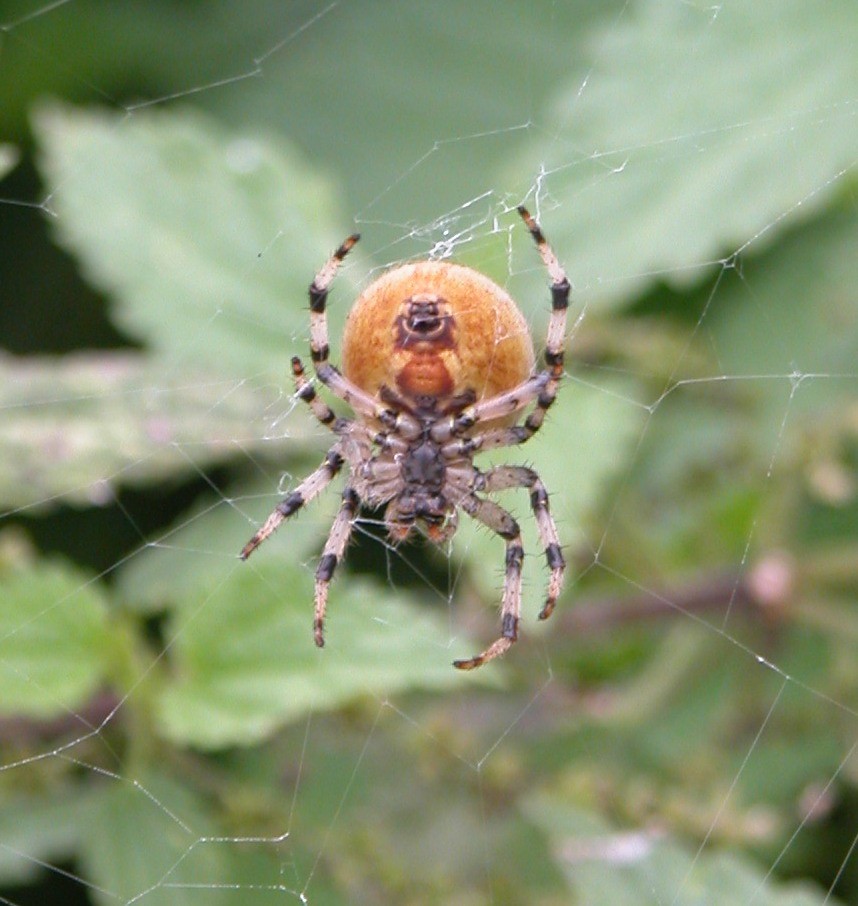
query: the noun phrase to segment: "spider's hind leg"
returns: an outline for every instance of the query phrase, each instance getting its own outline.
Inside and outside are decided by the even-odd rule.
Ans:
[[[471,495],[462,500],[461,506],[470,515],[500,535],[506,541],[505,575],[501,611],[501,636],[481,653],[473,657],[454,661],[454,666],[459,669],[468,670],[474,669],[495,658],[505,654],[516,640],[520,617],[521,601],[523,550],[518,522],[508,512],[495,502]]]
[[[519,487],[528,489],[530,493],[530,503],[535,519],[539,537],[550,573],[545,602],[539,614],[539,620],[546,620],[553,611],[562,589],[565,570],[565,562],[561,549],[556,525],[550,513],[548,495],[545,487],[535,470],[522,466],[501,465],[493,468],[485,473],[482,490],[490,492]]]
[[[361,503],[352,485],[347,485],[342,494],[342,503],[330,531],[315,574],[314,617],[314,640],[318,647],[324,647],[324,622],[329,586],[335,570],[342,558],[351,536],[354,519]]]
[[[304,506],[321,492],[339,472],[344,462],[338,442],[328,452],[322,464],[279,503],[263,524],[243,548],[240,554],[240,559],[245,560],[288,518]]]

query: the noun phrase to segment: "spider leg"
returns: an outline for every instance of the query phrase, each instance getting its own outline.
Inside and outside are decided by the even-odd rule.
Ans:
[[[571,287],[564,270],[535,220],[523,206],[519,206],[518,211],[532,236],[551,280],[552,311],[548,327],[544,357],[544,368],[526,379],[518,385],[503,392],[476,402],[445,423],[441,422],[432,433],[433,440],[443,443],[470,430],[476,423],[506,417],[515,413],[535,401],[536,405],[522,424],[509,435],[494,435],[494,446],[502,446],[502,438],[512,438],[512,443],[522,443],[539,430],[549,407],[553,404],[564,369],[564,352],[567,316]]]
[[[546,340],[545,364],[555,381],[559,381],[563,373],[566,320],[571,287],[568,279],[553,250],[545,238],[539,226],[524,206],[519,205],[517,209],[533,238],[551,280],[552,312]]]
[[[450,438],[459,436],[473,428],[480,421],[491,421],[512,415],[536,400],[538,409],[546,410],[552,404],[556,393],[556,385],[550,394],[548,389],[551,382],[551,374],[546,371],[540,371],[509,390],[480,400],[446,422],[438,422],[432,431],[432,439],[443,443]],[[534,433],[540,425],[536,425],[530,433]],[[542,418],[538,418],[541,425]],[[528,418],[529,422],[533,413]]]
[[[408,447],[407,441],[383,431],[374,433],[368,427],[353,419],[337,416],[329,406],[320,399],[307,377],[300,358],[296,356],[292,358],[292,370],[296,385],[296,396],[308,404],[316,418],[325,426],[343,438],[343,452],[345,459],[351,461],[353,457],[349,455],[349,448],[355,444],[368,446],[373,443],[377,444],[382,451],[404,453]]]
[[[449,460],[469,459],[478,452],[522,444],[532,436],[532,432],[527,429],[521,424],[504,427],[490,428],[470,434],[462,438],[453,438],[442,444],[440,453],[444,459]]]
[[[500,535],[506,541],[505,574],[501,611],[501,636],[481,653],[471,658],[454,661],[453,666],[459,669],[468,670],[474,669],[495,658],[504,654],[516,640],[520,615],[523,551],[519,526],[511,514],[493,501],[479,498],[472,494],[462,499],[461,506],[470,515]]]
[[[307,377],[301,359],[295,355],[291,360],[291,366],[296,388],[296,396],[307,404],[318,421],[336,434],[340,434],[352,423],[352,419],[338,418],[334,412],[324,401],[319,398]]]
[[[526,418],[523,427],[528,430],[530,436],[541,427],[546,412],[556,397],[558,386],[564,371],[564,353],[568,306],[571,287],[565,271],[544,236],[539,226],[524,206],[519,205],[518,210],[533,238],[551,280],[552,311],[548,327],[544,354],[545,370],[549,375],[549,379],[544,389],[538,394],[536,406]]]
[[[357,413],[367,418],[379,421],[387,429],[397,429],[409,436],[415,436],[420,433],[420,426],[416,419],[405,413],[397,413],[349,380],[329,360],[329,343],[326,310],[329,288],[343,260],[359,239],[359,234],[355,233],[348,237],[335,251],[315,277],[309,288],[311,338],[310,342],[311,358],[317,377],[330,391],[343,400]],[[293,374],[296,366],[293,358]]]
[[[243,561],[279,527],[282,522],[319,494],[339,472],[344,462],[338,442],[328,452],[322,464],[281,501],[259,529],[243,548],[239,556]]]
[[[491,469],[485,473],[481,489],[488,492],[520,487],[529,489],[531,507],[534,515],[541,544],[544,550],[550,575],[545,602],[539,614],[539,620],[547,619],[553,611],[562,588],[565,568],[565,563],[560,546],[556,526],[549,510],[548,494],[542,481],[534,470],[521,466],[506,466],[502,465]]]
[[[317,274],[309,288],[311,332],[311,352],[313,363],[317,365],[327,361],[329,352],[326,307],[329,288],[343,260],[359,239],[359,234],[355,233],[351,235],[339,246]]]
[[[342,503],[331,529],[315,573],[314,622],[314,640],[318,647],[324,647],[324,622],[329,586],[336,568],[342,558],[351,535],[353,520],[360,504],[358,496],[354,489],[349,485],[343,490]]]

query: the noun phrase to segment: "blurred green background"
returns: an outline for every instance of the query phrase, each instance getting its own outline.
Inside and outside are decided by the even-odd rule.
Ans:
[[[856,194],[858,9],[848,0],[558,2],[69,2],[0,2],[0,900],[15,904],[489,903],[504,904],[829,904],[858,902],[858,493],[858,208]],[[389,546],[374,514],[366,514],[331,592],[325,651],[311,644],[312,573],[339,498],[332,489],[242,565],[235,555],[282,494],[320,461],[329,439],[292,398],[288,358],[308,348],[307,283],[335,245],[356,227],[364,234],[330,296],[333,358],[349,300],[386,266],[414,257],[451,257],[486,272],[513,293],[541,345],[550,309],[545,273],[512,208],[523,200],[537,215],[573,281],[567,378],[545,428],[525,447],[494,458],[533,464],[548,485],[570,568],[565,595],[550,622],[536,624],[545,576],[524,493],[501,498],[528,528],[522,639],[504,661],[462,676],[449,665],[495,637],[503,552],[498,539],[464,524],[449,550]]]

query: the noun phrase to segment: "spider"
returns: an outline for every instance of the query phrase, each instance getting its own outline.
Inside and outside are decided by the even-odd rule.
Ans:
[[[319,494],[347,463],[350,475],[315,573],[314,640],[322,648],[329,585],[346,549],[359,508],[386,506],[384,524],[394,544],[405,540],[416,526],[434,543],[443,543],[456,532],[459,508],[500,536],[506,546],[500,637],[474,657],[454,661],[454,667],[468,671],[504,654],[516,640],[520,618],[523,549],[518,523],[506,509],[484,495],[510,488],[526,488],[551,577],[539,619],[550,617],[562,587],[565,565],[545,486],[534,469],[504,464],[481,471],[472,462],[477,452],[525,443],[537,432],[555,398],[564,369],[564,347],[570,282],[537,223],[522,205],[517,208],[536,245],[551,281],[552,311],[548,327],[543,369],[537,371],[527,324],[510,296],[486,276],[468,267],[442,261],[419,261],[392,268],[365,289],[351,309],[343,332],[342,371],[330,363],[326,311],[328,292],[340,264],[358,240],[358,233],[347,238],[319,271],[309,288],[312,363],[317,380],[352,409],[354,417],[340,417],[317,395],[298,356],[290,360],[297,394],[336,438],[320,466],[282,500],[239,554],[243,561],[286,520]],[[534,408],[517,424],[515,415],[532,403]]]

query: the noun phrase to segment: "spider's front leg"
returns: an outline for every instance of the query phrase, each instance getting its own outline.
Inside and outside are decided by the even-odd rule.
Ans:
[[[296,388],[296,396],[307,404],[318,421],[336,434],[343,434],[349,426],[354,424],[351,419],[337,417],[333,410],[322,400],[318,397],[313,386],[307,378],[301,359],[297,356],[293,356],[291,360],[292,373]]]
[[[501,612],[501,636],[481,653],[473,657],[454,661],[454,667],[465,670],[474,669],[493,659],[506,653],[516,640],[521,607],[523,548],[518,524],[510,513],[494,502],[471,495],[462,499],[461,506],[470,515],[500,535],[506,541],[505,572]]]
[[[564,270],[537,223],[524,206],[519,205],[517,209],[533,238],[551,280],[552,314],[549,323],[545,353],[545,365],[554,380],[559,381],[563,374],[566,321],[571,286]]]
[[[564,270],[533,217],[523,206],[519,206],[518,211],[532,236],[551,280],[550,288],[552,309],[547,332],[543,369],[527,378],[518,385],[493,396],[487,397],[469,406],[446,422],[440,422],[432,433],[433,441],[444,443],[453,440],[444,456],[455,456],[455,450],[472,453],[476,450],[526,442],[541,427],[547,411],[554,402],[564,370],[566,324],[571,286]],[[455,442],[481,422],[489,422],[510,417],[533,402],[537,403],[520,426],[490,429],[481,437],[465,438]]]
[[[348,237],[336,250],[315,277],[309,288],[311,338],[310,342],[311,360],[318,379],[334,394],[344,401],[358,414],[368,419],[380,422],[387,431],[395,429],[412,436],[419,433],[420,426],[412,416],[394,411],[343,375],[338,368],[329,362],[329,343],[326,310],[329,288],[343,260],[361,237],[356,233]],[[293,372],[296,367],[293,359]]]
[[[548,327],[544,357],[545,368],[542,374],[547,374],[548,378],[545,387],[537,394],[536,405],[526,418],[522,427],[527,434],[526,439],[533,435],[541,426],[548,408],[553,404],[564,370],[565,342],[567,315],[571,286],[564,270],[535,220],[523,206],[518,206],[518,210],[533,238],[551,280],[550,286],[552,309]]]

